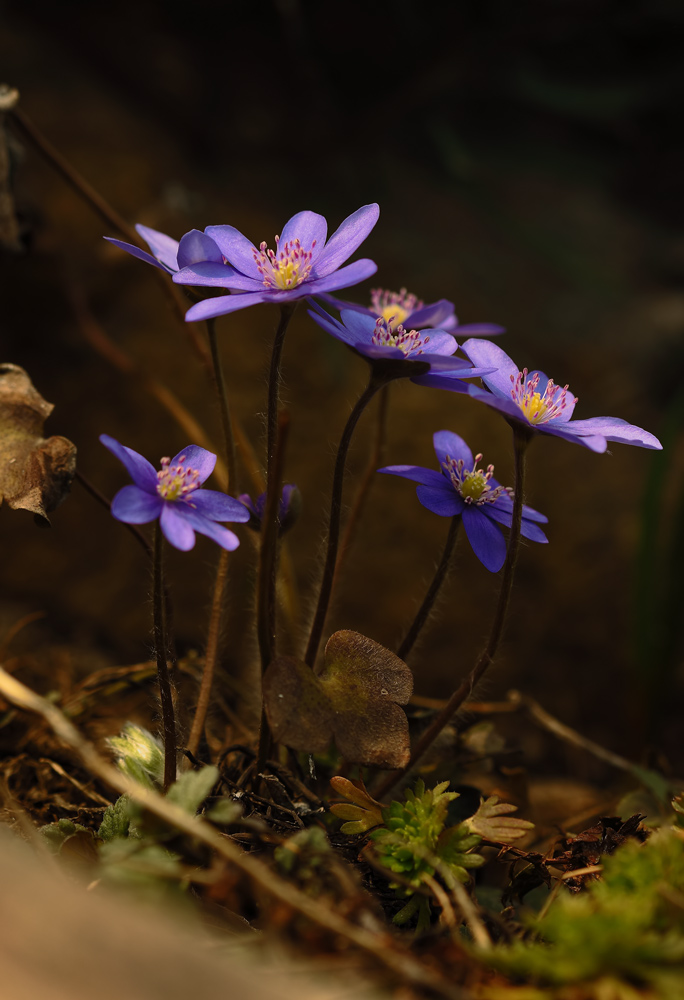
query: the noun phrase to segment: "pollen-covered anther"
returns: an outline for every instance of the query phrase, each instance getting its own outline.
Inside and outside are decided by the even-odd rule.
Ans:
[[[406,288],[402,288],[399,293],[379,288],[371,290],[371,309],[389,324],[402,324],[411,313],[423,307],[424,303],[413,294],[407,292]]]
[[[184,465],[186,456],[179,457],[176,465],[171,466],[169,457],[161,458],[161,468],[157,473],[157,491],[162,498],[170,501],[183,499],[201,486],[199,471]]]
[[[447,455],[442,467],[445,474],[466,504],[471,505],[481,505],[485,503],[493,503],[503,495],[510,495],[510,490],[502,486],[490,487],[489,482],[493,475],[494,466],[489,464],[485,472],[477,467],[483,457],[481,453],[475,456],[472,469],[466,469],[463,459],[456,460]]]
[[[421,354],[428,343],[430,336],[424,336],[417,330],[406,331],[401,324],[395,326],[382,317],[376,320],[375,329],[371,341],[374,345],[383,346],[389,346],[399,348],[406,356]]]
[[[280,237],[275,236],[276,250],[269,249],[265,241],[260,244],[259,251],[253,248],[253,257],[265,287],[277,290],[290,290],[296,287],[309,278],[312,268],[312,255],[317,241],[313,239],[310,250],[303,250],[299,237],[288,241],[281,246]]]
[[[553,380],[549,379],[543,394],[538,391],[540,379],[539,373],[535,373],[528,378],[528,369],[524,368],[515,375],[510,376],[512,385],[511,396],[514,402],[519,406],[530,423],[535,424],[544,423],[562,416],[568,402],[577,403],[577,397],[568,397],[569,385],[561,387],[555,384]]]

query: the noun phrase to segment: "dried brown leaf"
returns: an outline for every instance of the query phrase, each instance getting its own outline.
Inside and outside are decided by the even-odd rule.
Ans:
[[[27,373],[17,365],[0,364],[0,505],[3,500],[13,509],[24,509],[33,513],[36,523],[44,527],[50,524],[47,514],[56,508],[66,497],[75,473],[76,449],[72,442],[61,436],[43,437],[44,422],[53,410],[53,405],[45,401],[33,386]]]
[[[323,668],[317,677],[305,663],[290,657],[279,657],[269,667],[264,679],[265,707],[274,738],[294,749],[309,752],[323,752],[334,738],[339,752],[349,762],[385,768],[398,768],[407,764],[410,754],[407,719],[400,705],[407,703],[412,691],[412,675],[407,665],[394,654],[376,642],[355,632],[344,630],[334,634],[326,644]]]

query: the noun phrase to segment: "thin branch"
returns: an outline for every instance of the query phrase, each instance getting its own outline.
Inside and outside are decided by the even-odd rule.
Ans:
[[[0,694],[18,707],[40,714],[52,728],[56,735],[77,752],[85,766],[90,772],[119,793],[128,795],[132,800],[184,834],[204,844],[242,872],[264,892],[329,931],[352,943],[372,956],[395,975],[421,987],[433,990],[448,1000],[465,1000],[464,993],[433,970],[396,948],[394,939],[387,933],[374,933],[352,923],[284,880],[271,868],[252,855],[245,854],[234,842],[220,833],[207,822],[190,814],[158,793],[137,783],[105,761],[57,707],[13,678],[0,667]]]

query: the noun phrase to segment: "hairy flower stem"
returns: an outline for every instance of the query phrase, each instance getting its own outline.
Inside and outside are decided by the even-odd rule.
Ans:
[[[270,365],[268,383],[267,434],[267,492],[270,481],[275,454],[278,430],[279,394],[281,375],[280,363],[285,336],[290,321],[297,306],[297,302],[280,305],[280,318],[273,344]]]
[[[186,749],[195,757],[203,733],[210,700],[212,686],[218,655],[223,601],[228,575],[229,552],[221,548],[215,579],[210,617],[207,636],[205,659],[195,712]]]
[[[381,466],[385,443],[388,405],[389,386],[385,385],[379,394],[376,418],[376,429],[374,445],[348,519],[339,549],[333,582],[333,591],[345,559],[353,543],[357,528],[379,465]]]
[[[487,645],[478,658],[473,668],[417,742],[412,752],[409,762],[403,770],[390,773],[373,792],[374,798],[381,799],[391,790],[404,774],[413,768],[472,692],[494,659],[502,635],[510,599],[515,568],[518,557],[524,493],[525,467],[525,453],[532,435],[527,427],[514,423],[513,430],[515,465],[514,498],[509,543],[497,605]]]
[[[228,481],[225,492],[237,495],[236,465],[236,458],[235,445],[228,399],[216,334],[214,319],[208,319],[206,324],[213,366],[213,376],[219,404],[224,444]]]
[[[257,631],[262,670],[262,677],[276,655],[276,594],[279,522],[278,513],[287,437],[289,429],[289,413],[279,414],[272,465],[269,473],[259,556],[257,595]],[[271,741],[270,727],[262,703],[262,710],[257,765],[257,771],[261,770],[270,753]]]
[[[445,545],[440,562],[424,599],[403,641],[397,651],[397,656],[401,659],[405,659],[413,647],[431,611],[446,576],[461,522],[461,517],[459,516],[452,517]]]
[[[352,436],[361,415],[375,394],[388,382],[389,378],[372,368],[368,385],[353,408],[343,432],[338,449],[334,472],[330,508],[327,547],[323,573],[317,606],[305,656],[306,663],[313,668],[316,658],[329,605],[333,582],[338,548],[342,502],[342,495],[346,460]]]
[[[164,595],[163,568],[163,539],[158,519],[155,525],[153,549],[154,580],[153,587],[153,629],[162,715],[164,754],[164,792],[176,781],[176,730],[173,699],[167,661],[168,650],[166,628],[166,615]]]
[[[196,754],[204,729],[219,650],[219,643],[223,602],[228,576],[229,552],[221,548],[216,574],[208,631],[204,665],[198,698],[187,747],[192,756]],[[206,324],[213,365],[213,377],[219,404],[224,443],[227,478],[225,492],[237,493],[235,445],[227,394],[215,328],[215,320],[209,319]]]

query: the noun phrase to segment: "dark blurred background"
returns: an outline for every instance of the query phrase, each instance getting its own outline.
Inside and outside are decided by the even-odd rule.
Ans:
[[[112,5],[36,3],[2,2],[1,74],[21,92],[21,108],[71,162],[127,218],[178,236],[190,229],[225,222],[268,244],[290,216],[304,207],[326,214],[331,231],[362,203],[380,202],[381,220],[361,251],[378,262],[378,277],[347,294],[364,302],[370,287],[407,288],[426,301],[450,297],[462,322],[495,321],[509,329],[499,343],[522,365],[541,368],[579,395],[577,417],[614,414],[668,439],[663,455],[618,445],[602,457],[555,439],[540,437],[531,449],[528,502],[549,515],[549,545],[524,548],[506,643],[480,694],[495,699],[515,685],[588,735],[636,759],[662,751],[681,768],[682,656],[682,376],[684,356],[684,145],[682,139],[684,5],[673,0],[528,0],[431,5],[408,2],[344,4],[270,0],[258,4],[125,1]],[[47,429],[77,443],[80,470],[110,497],[127,477],[96,439],[107,432],[155,461],[188,443],[157,402],[92,350],[72,301],[81,297],[110,339],[175,392],[218,440],[218,422],[205,377],[151,269],[103,242],[104,225],[23,138],[13,139],[14,189],[26,250],[3,256],[2,360],[23,365],[55,410]],[[27,611],[46,610],[47,618],[24,633],[24,647],[87,671],[98,663],[131,662],[149,655],[149,572],[134,541],[77,486],[42,533],[27,514],[0,509],[0,612],[5,628]],[[286,342],[284,398],[293,415],[287,475],[303,489],[304,511],[289,546],[306,607],[316,569],[335,444],[366,374],[363,363],[315,328],[301,308]],[[419,506],[410,483],[379,476],[328,627],[354,628],[392,646],[400,639],[429,580],[449,525]],[[433,465],[432,432],[445,427],[460,432],[507,483],[513,479],[508,427],[495,414],[463,397],[402,383],[392,386],[386,462]],[[463,543],[439,616],[412,659],[418,694],[444,696],[469,667],[487,632],[498,586]],[[265,304],[220,320],[226,370],[236,412],[262,457],[265,372],[277,312]],[[181,648],[201,647],[216,551],[202,538],[193,554],[170,557]],[[254,548],[245,543],[235,561],[227,658],[250,653],[234,636],[253,605],[247,572]],[[361,472],[370,449],[373,415],[369,412],[358,433],[350,470]]]

